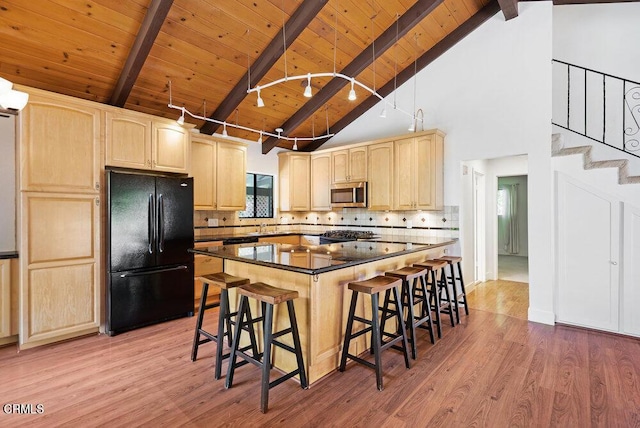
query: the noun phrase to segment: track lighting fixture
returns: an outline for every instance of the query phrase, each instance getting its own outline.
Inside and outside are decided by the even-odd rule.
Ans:
[[[18,110],[22,110],[26,105],[30,94],[23,92],[12,89],[13,87],[13,83],[3,78],[0,78],[0,108],[5,109]]]
[[[227,125],[225,122],[223,125],[223,130],[222,135],[225,137],[229,136],[228,135],[226,127]]]
[[[351,82],[351,88],[349,92],[348,99],[349,101],[353,101],[356,100],[356,94],[354,89],[354,85],[355,81],[352,77]]]
[[[312,74],[308,73],[307,78],[307,85],[304,91],[304,92],[303,96],[308,98],[312,97],[311,79],[311,75]]]
[[[257,107],[261,108],[265,105],[263,100],[260,94],[260,87],[258,87],[257,90]]]
[[[294,138],[294,143],[292,148],[295,152],[296,151],[298,150],[297,143],[297,137]]]
[[[263,133],[261,130],[260,133],[259,137],[257,141],[258,144],[262,144],[263,140]]]
[[[181,111],[181,116],[177,119],[177,123],[182,126],[184,124],[185,120],[185,111],[183,107]]]

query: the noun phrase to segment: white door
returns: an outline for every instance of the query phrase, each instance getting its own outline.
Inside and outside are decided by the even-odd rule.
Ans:
[[[626,204],[624,208],[624,259],[623,263],[624,269],[624,279],[623,300],[624,322],[623,331],[628,334],[640,336],[640,312],[638,309],[640,305],[640,208],[634,207]]]
[[[557,192],[556,215],[557,257],[556,314],[558,322],[617,332],[619,324],[619,274],[620,202],[607,195],[599,192],[585,184],[558,173],[556,177]]]

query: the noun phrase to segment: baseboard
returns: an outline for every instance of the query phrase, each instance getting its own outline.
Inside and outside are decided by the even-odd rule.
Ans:
[[[553,312],[540,310],[533,308],[529,307],[528,312],[528,320],[530,321],[548,325],[555,325],[555,315]]]

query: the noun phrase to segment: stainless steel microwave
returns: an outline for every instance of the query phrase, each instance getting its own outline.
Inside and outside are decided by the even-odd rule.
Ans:
[[[331,205],[333,208],[356,207],[367,207],[367,182],[353,182],[351,183],[341,183],[332,185],[331,190]]]

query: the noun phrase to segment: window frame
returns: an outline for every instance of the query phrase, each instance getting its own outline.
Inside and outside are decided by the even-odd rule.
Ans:
[[[254,200],[253,207],[253,216],[242,216],[241,214],[247,211],[247,209],[239,212],[238,216],[242,219],[264,219],[275,218],[275,196],[274,192],[275,180],[275,175],[265,174],[259,173],[247,172],[245,178],[245,184],[250,175],[253,179],[253,196]],[[270,211],[268,216],[258,216],[257,209],[257,202],[258,176],[264,177],[268,177],[271,179],[270,196]],[[246,197],[250,195],[248,191],[247,192]]]

